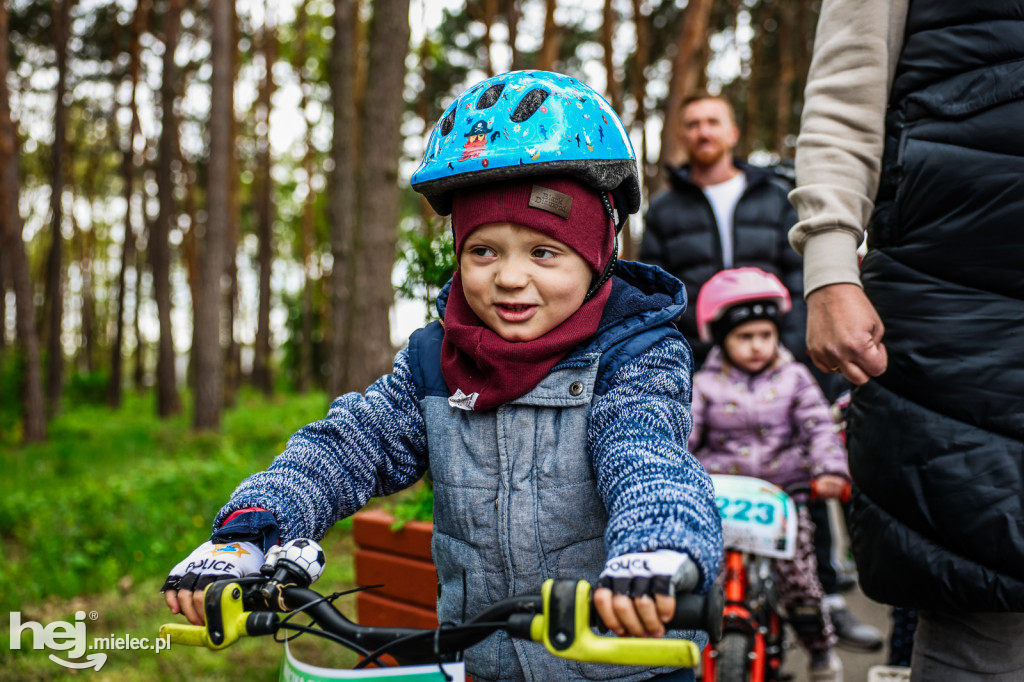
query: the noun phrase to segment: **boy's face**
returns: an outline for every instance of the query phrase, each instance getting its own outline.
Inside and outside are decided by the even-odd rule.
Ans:
[[[778,332],[774,323],[768,320],[754,320],[737,326],[726,335],[723,345],[726,353],[731,362],[744,371],[751,373],[755,373],[763,369],[774,359],[778,342]]]
[[[486,326],[508,341],[528,341],[538,338],[556,327],[578,310],[582,304],[591,282],[592,274],[590,267],[578,253],[563,243],[530,228],[507,222],[482,225],[473,231],[465,241],[459,261],[464,294],[472,310]]]

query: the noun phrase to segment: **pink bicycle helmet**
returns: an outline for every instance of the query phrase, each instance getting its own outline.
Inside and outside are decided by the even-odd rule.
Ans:
[[[791,310],[791,299],[788,290],[776,276],[755,267],[743,267],[718,272],[705,283],[699,291],[696,303],[696,318],[700,339],[705,342],[716,340],[712,327],[718,321],[731,309],[746,303],[763,302],[777,309],[777,315],[785,314]],[[769,310],[752,311],[746,319],[774,319]],[[736,326],[746,320],[738,319],[731,327]]]

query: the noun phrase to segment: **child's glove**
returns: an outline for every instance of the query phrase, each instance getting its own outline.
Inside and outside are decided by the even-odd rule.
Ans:
[[[176,590],[201,591],[209,584],[225,578],[239,578],[247,575],[259,573],[264,561],[264,552],[252,542],[239,541],[222,544],[206,541],[172,569],[161,591]]]
[[[277,545],[279,534],[276,521],[270,512],[259,508],[253,508],[236,514],[214,532],[210,541],[203,544],[172,570],[160,591],[177,590],[201,591],[209,584],[221,579],[259,573],[264,561],[264,555]]]
[[[635,598],[644,594],[653,595],[659,594],[673,596],[678,592],[691,591],[697,584],[700,577],[699,569],[687,554],[662,548],[653,552],[630,553],[616,557],[608,561],[598,580],[598,586],[610,588],[614,594],[624,594]]]

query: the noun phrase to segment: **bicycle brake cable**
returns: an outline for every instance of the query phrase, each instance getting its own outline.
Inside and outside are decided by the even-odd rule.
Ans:
[[[422,638],[435,636],[436,628],[406,635],[391,641],[375,650],[372,654],[355,666],[354,669],[361,669],[373,663],[377,663],[379,658],[387,653],[396,646],[403,645]],[[507,624],[506,622],[476,622],[448,627],[447,632],[463,632],[486,628],[497,629],[503,627]]]
[[[310,608],[322,602],[326,602],[332,605],[334,601],[342,596],[356,593],[363,590],[383,586],[381,585],[372,585],[370,586],[360,586],[353,589],[337,592],[330,595],[322,595],[318,598],[291,611],[281,618],[279,629],[289,629],[298,630],[297,634],[282,639],[278,638],[277,633],[274,634],[274,642],[279,643],[284,643],[292,641],[304,632],[327,632],[322,630],[317,630],[309,626],[316,624],[315,619],[311,619],[310,625],[297,627],[289,622],[293,617]],[[358,648],[361,655],[369,655],[367,650],[352,643]],[[339,637],[333,633],[329,634]]]
[[[317,628],[291,623],[280,623],[280,629],[296,630],[299,634],[305,633],[325,638],[348,648],[361,656],[371,656],[369,651],[357,643],[337,634]],[[275,636],[275,641],[282,643],[290,641],[299,635],[295,635],[284,640],[278,640]]]
[[[438,628],[434,631],[434,655],[437,660],[437,664],[445,682],[453,682],[454,678],[445,670],[441,661],[440,646],[440,635],[445,627],[456,627],[455,623],[450,621],[446,621],[439,624]]]

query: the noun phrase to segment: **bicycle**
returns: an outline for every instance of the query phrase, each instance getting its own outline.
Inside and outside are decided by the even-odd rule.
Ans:
[[[207,586],[204,595],[205,626],[169,623],[162,626],[159,633],[173,644],[202,646],[219,651],[246,636],[276,636],[285,631],[314,634],[346,647],[364,657],[358,668],[378,664],[385,653],[404,666],[455,663],[460,653],[501,629],[513,637],[542,643],[552,655],[581,661],[623,665],[697,667],[701,657],[696,643],[681,639],[625,638],[598,636],[591,627],[603,628],[592,608],[591,585],[585,580],[547,580],[539,593],[501,600],[461,624],[443,624],[435,629],[362,626],[348,619],[333,606],[332,601],[348,592],[324,596],[308,588],[312,575],[319,575],[322,565],[310,570],[305,556],[312,550],[321,562],[324,553],[312,540],[289,541],[281,550],[275,564],[265,566],[260,575],[219,581]],[[676,613],[667,628],[706,630],[713,642],[721,635],[723,606],[721,590],[714,589],[708,594],[677,593]],[[291,622],[292,618],[300,612],[313,618],[310,626]],[[284,666],[281,679],[286,679]]]
[[[776,682],[782,679],[782,664],[787,646],[785,619],[780,603],[772,566],[773,559],[791,559],[795,556],[798,526],[795,496],[817,496],[814,484],[798,484],[784,490],[766,481],[754,477],[713,474],[712,479],[716,492],[716,500],[722,517],[725,552],[721,577],[725,600],[721,640],[710,644],[703,652],[701,667],[703,682]]]

